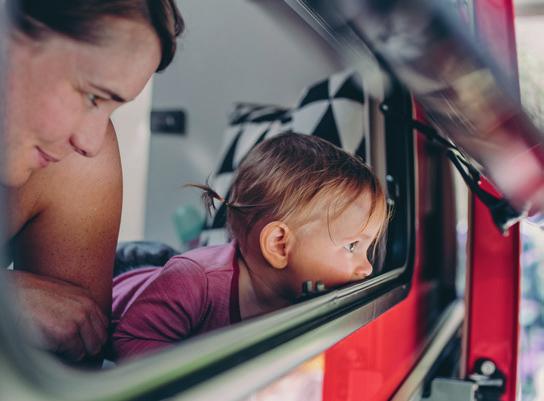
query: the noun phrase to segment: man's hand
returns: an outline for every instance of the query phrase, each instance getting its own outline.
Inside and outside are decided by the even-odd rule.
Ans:
[[[99,354],[107,338],[108,319],[95,302],[90,296],[87,290],[62,281],[22,271],[11,271],[9,276],[14,278],[16,294],[22,308],[23,319],[29,321],[38,331],[41,336],[38,346],[42,347],[70,360],[78,361],[87,356],[95,356]]]

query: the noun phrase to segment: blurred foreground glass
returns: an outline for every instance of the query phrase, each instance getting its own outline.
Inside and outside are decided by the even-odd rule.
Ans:
[[[532,401],[544,399],[544,230],[544,215],[534,217],[532,222],[522,223],[521,228],[522,250],[521,258],[522,278],[521,282],[522,292],[520,316],[520,333],[521,343],[519,359],[521,401]],[[518,8],[515,23],[520,85],[521,101],[535,125],[542,129],[544,128],[544,81],[542,74],[544,67],[544,47],[541,38],[544,33],[544,9],[539,13],[525,12],[523,8]]]
[[[544,135],[531,121],[521,107],[518,96],[517,79],[514,73],[506,74],[469,31],[468,26],[448,13],[443,3],[423,0],[341,0],[334,2],[322,0],[306,0],[306,4],[324,17],[324,21],[339,39],[357,46],[356,38],[377,54],[384,67],[400,79],[414,95],[425,111],[428,120],[442,135],[455,143],[479,170],[495,184],[518,212],[544,212]]]

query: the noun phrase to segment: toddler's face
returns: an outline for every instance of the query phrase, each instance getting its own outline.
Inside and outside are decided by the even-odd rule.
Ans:
[[[314,282],[321,281],[329,288],[366,278],[372,273],[372,266],[368,259],[367,254],[369,247],[378,234],[382,224],[382,213],[375,213],[369,222],[369,215],[371,206],[369,194],[363,193],[340,214],[335,218],[328,221],[326,208],[315,208],[320,210],[311,218],[309,222],[294,230],[295,241],[289,256],[288,267],[292,279],[291,288],[296,294],[300,293],[304,281],[310,280]]]

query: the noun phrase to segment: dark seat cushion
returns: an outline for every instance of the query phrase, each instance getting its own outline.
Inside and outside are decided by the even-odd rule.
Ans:
[[[115,259],[113,278],[125,272],[138,267],[149,266],[162,266],[172,257],[180,253],[179,251],[163,243],[150,241],[132,241],[128,242],[120,242],[117,247]]]

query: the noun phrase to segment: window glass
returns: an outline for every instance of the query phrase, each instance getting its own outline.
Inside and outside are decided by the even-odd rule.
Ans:
[[[321,354],[302,364],[267,386],[257,391],[246,398],[242,401],[322,401],[322,393],[324,370],[324,363],[325,354]]]
[[[365,160],[375,172],[385,191],[392,214],[386,237],[375,247],[372,276],[366,281],[370,286],[373,278],[382,282],[399,277],[409,265],[412,250],[413,186],[412,135],[409,123],[412,109],[409,95],[398,85],[390,82],[377,66],[376,61],[368,57],[360,64],[344,54],[345,49],[331,45],[312,22],[313,14],[297,15],[287,4],[275,5],[264,3],[256,8],[243,4],[237,4],[215,21],[208,20],[207,5],[187,4],[185,9],[195,26],[185,40],[182,53],[168,70],[154,79],[152,104],[157,115],[182,103],[187,123],[183,136],[168,135],[159,130],[151,134],[144,239],[148,241],[160,241],[169,247],[160,249],[166,256],[206,245],[221,245],[228,241],[229,233],[226,227],[226,206],[219,201],[211,216],[205,217],[198,190],[182,188],[171,183],[207,182],[227,199],[239,164],[256,144],[285,130],[323,137]],[[251,43],[245,40],[248,28],[234,23],[240,18],[247,19],[257,32]],[[209,45],[212,36],[228,41],[229,45],[222,49]],[[319,293],[315,281],[301,300],[314,298]],[[133,244],[127,243],[120,254],[133,256]],[[288,36],[279,18],[299,34]],[[130,259],[121,263],[118,272],[132,268]],[[202,63],[203,58],[212,60],[223,56],[224,63]],[[225,23],[233,27],[226,36],[219,34]],[[279,59],[286,60],[279,65],[272,61]],[[307,58],[309,45],[313,50]],[[199,25],[199,19],[207,22]]]
[[[144,327],[151,343],[162,343],[149,354],[168,345],[186,345],[174,373],[185,376],[176,386],[190,385],[236,365],[333,320],[360,311],[356,324],[348,322],[340,326],[341,333],[328,342],[327,347],[374,318],[406,297],[413,253],[414,210],[412,135],[410,124],[412,109],[410,97],[402,87],[382,76],[383,85],[378,89],[367,86],[376,76],[376,66],[370,71],[343,54],[345,49],[334,47],[284,3],[256,5],[241,1],[219,13],[209,13],[210,6],[201,2],[187,2],[181,10],[191,24],[175,63],[149,85],[135,102],[114,116],[123,158],[127,206],[123,218],[114,274],[114,283],[131,284],[143,277],[142,286],[125,293],[134,298],[118,298],[114,284],[114,308],[118,306],[120,313],[113,316],[112,329],[116,330],[125,313],[144,306],[134,326]],[[178,312],[178,295],[186,296],[197,287],[190,280],[200,277],[168,278],[166,292],[161,288],[149,298],[139,297],[155,285],[165,263],[180,252],[208,245],[226,243],[228,232],[221,218],[221,205],[213,216],[206,218],[200,204],[200,192],[179,188],[186,182],[209,183],[228,199],[229,184],[239,164],[254,145],[287,129],[324,138],[365,160],[374,171],[382,185],[392,213],[385,239],[376,245],[375,270],[366,280],[347,280],[322,292],[315,281],[304,294],[290,302],[258,313],[234,317],[233,304],[240,315],[241,289],[251,277],[232,274],[228,285],[217,280],[225,292],[222,299],[212,298],[220,292],[205,293],[210,302],[197,309],[205,318],[218,302],[229,315],[221,321],[191,321],[195,336],[202,335],[200,339],[177,338],[175,319],[186,315]],[[108,368],[131,364],[118,361],[110,338],[105,351],[106,363],[89,367]],[[303,377],[317,383],[322,361],[318,358],[301,369]],[[153,315],[152,305],[162,305],[163,300],[152,297],[167,292],[171,315]],[[165,132],[169,120],[183,118],[186,125],[175,135]],[[153,111],[151,129],[141,129],[147,122],[147,113]],[[82,367],[63,356],[58,359],[69,366]],[[236,260],[238,250],[233,246],[231,260]],[[24,252],[28,249],[20,244],[13,249]],[[38,339],[42,339],[35,329],[28,331]],[[145,268],[147,276],[135,274]],[[209,289],[207,280],[202,286],[205,292]],[[29,370],[44,366],[29,364]],[[256,33],[248,42],[248,31]],[[128,139],[135,131],[138,138]]]

